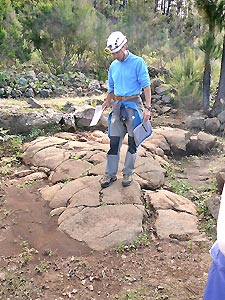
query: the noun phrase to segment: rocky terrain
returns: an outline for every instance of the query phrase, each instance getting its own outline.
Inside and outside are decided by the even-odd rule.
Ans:
[[[121,173],[119,172],[117,181],[109,188],[101,190],[98,181],[104,171],[108,139],[106,133],[95,129],[87,132],[60,132],[51,137],[41,136],[23,145],[22,165],[16,167],[10,175],[2,176],[1,185],[0,225],[0,293],[1,299],[88,299],[110,299],[157,300],[164,299],[177,300],[202,299],[204,289],[211,260],[208,251],[215,238],[215,220],[209,212],[208,206],[215,217],[218,211],[219,192],[215,183],[215,178],[223,178],[224,152],[224,139],[204,132],[191,132],[183,128],[183,117],[180,119],[172,114],[153,119],[153,136],[139,148],[136,170],[133,184],[125,189],[121,187]],[[121,151],[121,161],[125,157],[126,141]]]

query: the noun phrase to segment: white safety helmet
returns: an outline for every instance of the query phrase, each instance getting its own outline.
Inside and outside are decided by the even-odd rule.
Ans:
[[[104,51],[105,51],[106,54],[114,53],[118,51],[126,44],[127,40],[126,36],[125,36],[119,31],[115,31],[110,34],[107,40],[107,46]]]

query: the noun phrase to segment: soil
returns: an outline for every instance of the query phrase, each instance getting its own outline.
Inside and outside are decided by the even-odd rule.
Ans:
[[[108,251],[98,252],[93,251],[84,244],[73,240],[57,229],[57,219],[49,217],[50,209],[40,196],[39,188],[45,185],[44,181],[22,186],[11,185],[9,180],[5,180],[1,187],[0,198],[0,299],[58,300],[71,299],[98,300],[116,299],[123,300],[127,299],[136,300],[188,300],[193,299],[198,300],[202,299],[211,261],[209,250],[213,242],[210,238],[204,242],[193,243],[189,241],[174,240],[162,240],[152,237],[135,247],[119,247]],[[209,168],[221,165],[221,156],[213,156],[213,160],[208,157],[194,158],[193,163],[179,162],[179,166],[184,168],[185,181],[193,180],[192,174],[196,174],[196,165],[201,162],[201,171],[210,173]],[[164,124],[175,126],[179,122],[173,118],[164,120]]]

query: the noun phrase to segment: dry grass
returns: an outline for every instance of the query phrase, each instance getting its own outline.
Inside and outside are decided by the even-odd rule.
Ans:
[[[82,106],[89,98],[93,101],[98,99],[99,100],[103,100],[105,96],[103,95],[98,96],[71,97],[61,97],[42,99],[35,99],[38,101],[42,104],[49,108],[49,107],[54,109],[61,110],[65,103],[70,102],[74,104],[74,106],[78,107],[82,107]],[[13,109],[19,111],[23,111],[25,108],[28,113],[29,109],[33,110],[27,102],[27,99],[14,99],[10,98],[8,99],[0,99],[0,109],[3,110],[11,110]]]

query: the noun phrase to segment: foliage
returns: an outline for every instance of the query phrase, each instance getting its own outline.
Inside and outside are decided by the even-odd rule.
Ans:
[[[15,156],[20,157],[22,152],[22,143],[24,138],[20,135],[10,135],[7,130],[2,129],[4,128],[0,128],[0,154],[7,153],[8,156],[13,155],[17,155]]]
[[[12,135],[8,134],[8,131],[3,129],[4,128],[0,128],[0,159],[1,157],[0,164],[0,174],[4,176],[11,174],[12,172],[13,167],[19,163],[22,153],[22,145],[24,138],[20,135]]]
[[[149,63],[153,62],[159,66],[165,66],[171,61],[175,62],[177,57],[183,57],[183,52],[187,56],[190,48],[196,53],[196,45],[200,40],[200,47],[206,55],[204,61],[207,71],[204,75],[204,83],[210,90],[210,75],[211,69],[210,60],[212,56],[221,58],[221,48],[217,39],[218,33],[224,26],[224,0],[195,0],[195,5],[201,14],[202,19],[197,15],[192,2],[159,1],[147,1],[137,0],[121,1],[61,0],[0,0],[0,55],[2,66],[14,65],[17,69],[21,62],[27,61],[31,64],[35,63],[38,70],[50,71],[55,74],[79,71],[91,73],[100,80],[106,81],[108,67],[112,58],[106,57],[103,51],[108,34],[114,30],[121,30],[127,35],[129,50],[138,55],[143,55],[149,59]],[[194,102],[199,102],[201,88],[199,78],[195,79],[196,73],[189,76],[182,76],[175,84],[179,86],[180,92],[179,96],[182,103],[192,98],[191,106]],[[213,79],[213,92],[215,89],[217,78]],[[205,90],[205,97],[209,97],[209,93]],[[204,18],[206,24],[201,24]],[[202,67],[198,70],[203,73]],[[152,53],[157,53],[153,58]]]
[[[160,49],[167,41],[167,29],[163,25],[165,17],[154,14],[153,6],[153,2],[145,1],[140,5],[139,1],[135,0],[130,0],[121,18],[116,27],[127,34],[129,49],[133,52],[139,55],[143,54],[143,49],[150,51],[156,51]],[[157,36],[157,39],[153,39],[153,36]]]
[[[192,185],[185,182],[181,180],[171,180],[170,183],[170,188],[174,193],[185,197],[187,196],[189,191],[194,189]]]
[[[22,25],[19,21],[15,12],[13,8],[10,0],[0,0],[0,58],[1,64],[5,64],[10,65],[15,63],[17,58],[21,61],[27,60],[30,56],[31,50],[29,45],[23,35],[22,30]]]
[[[18,188],[23,189],[28,186],[30,186],[34,184],[35,184],[36,180],[34,180],[30,179],[32,180],[27,180],[22,182],[17,185]]]
[[[34,128],[32,128],[27,138],[27,140],[31,140],[29,141],[33,140],[39,136],[44,136],[45,134],[45,133],[44,129]]]
[[[1,299],[7,299],[7,295],[10,295],[11,297],[23,299],[24,295],[28,295],[32,293],[33,287],[33,282],[30,280],[29,282],[26,278],[25,274],[22,272],[19,273],[14,271],[8,271],[6,275],[6,279],[2,285],[1,286],[0,293]]]
[[[36,266],[34,270],[39,274],[41,274],[45,272],[49,269],[49,262],[43,261],[41,262],[40,263],[40,264]]]
[[[120,242],[117,247],[116,252],[119,253],[123,253],[124,251],[124,243],[122,242]]]
[[[156,12],[154,1],[145,1],[140,4],[140,0],[120,1],[113,1],[113,5],[110,1],[97,1],[93,10],[93,1],[68,0],[70,1],[56,0],[40,1],[32,1],[8,0],[9,7],[5,11],[12,10],[21,26],[20,36],[24,38],[24,41],[30,48],[33,44],[33,52],[39,51],[43,60],[49,67],[52,72],[57,73],[61,73],[66,70],[75,68],[79,65],[80,70],[93,66],[99,78],[106,79],[105,70],[107,67],[107,61],[103,53],[106,37],[109,33],[109,31],[121,29],[128,36],[130,49],[136,53],[141,54],[143,50],[148,54],[149,51],[155,51],[160,52],[164,47],[163,54],[167,54],[169,38],[176,28],[180,28],[184,21],[184,17],[180,22],[179,26],[173,22],[177,21],[176,10],[170,9],[170,15],[168,18],[163,14]],[[190,11],[189,14],[185,13],[190,24],[195,24],[194,20],[190,20]],[[177,37],[177,32],[172,34]],[[183,32],[183,28],[179,31]]]
[[[37,137],[43,135],[47,136],[60,131],[60,127],[58,126],[50,126],[52,127],[47,127],[44,129],[33,128],[30,133],[26,136],[9,134],[8,130],[6,130],[2,128],[0,128],[0,159],[1,157],[0,166],[0,174],[4,175],[8,175],[12,173],[13,167],[19,164],[21,159],[22,153],[22,145],[24,141],[29,141],[33,140]],[[25,185],[34,183],[32,182],[34,181],[31,181],[23,183],[22,187]]]
[[[45,128],[44,129],[36,128],[35,127],[31,129],[29,134],[23,139],[26,139],[26,141],[31,141],[38,137],[39,136],[50,136],[60,131],[61,129],[59,125],[50,125],[52,126],[48,126]]]
[[[51,71],[56,74],[63,73],[69,70],[74,70],[79,64],[79,69],[82,70],[86,65],[89,59],[93,42],[95,41],[95,35],[93,35],[93,29],[97,21],[96,12],[83,2],[70,0],[66,1],[60,0],[55,1],[48,1],[44,3],[40,0],[39,5],[33,7],[32,3],[24,8],[28,11],[32,13],[26,25],[26,31],[27,37],[31,39],[36,49],[38,49],[43,60],[48,66]]]
[[[122,294],[119,299],[122,300],[144,300],[143,293],[143,291],[139,290],[130,290],[132,291],[127,291],[127,292]]]
[[[95,34],[95,40],[92,47],[90,60],[91,62],[91,73],[93,73],[97,75],[97,79],[105,81],[107,78],[107,69],[109,64],[108,60],[108,56],[106,56],[103,50],[105,47],[105,38],[107,34],[107,29],[108,27],[107,22],[104,16],[98,13],[96,13],[96,22],[92,25],[95,27],[93,27]],[[96,66],[96,62],[98,62],[97,64]]]
[[[23,266],[27,265],[32,258],[33,253],[34,254],[38,254],[38,250],[34,249],[36,248],[31,248],[28,242],[27,241],[23,241],[21,244],[21,245],[23,248],[23,252],[19,255],[20,259],[20,263],[22,267]]]
[[[173,50],[177,49],[179,54],[181,55],[189,49],[195,49],[195,43],[196,37],[201,36],[204,31],[204,27],[200,25],[200,21],[195,12],[192,1],[188,1],[185,5],[177,7],[175,3],[171,6],[169,15],[166,19],[166,23],[169,31],[168,36],[170,40],[170,46]]]
[[[137,249],[142,247],[146,247],[149,243],[148,235],[146,233],[142,233],[144,234],[141,234],[135,238],[132,244],[128,245],[126,245],[121,241],[118,245],[116,249],[116,252],[119,254],[124,252],[125,251],[129,251]]]
[[[195,4],[204,21],[207,25],[207,31],[203,37],[202,43],[199,48],[205,53],[204,66],[203,89],[203,112],[207,113],[210,103],[210,97],[211,75],[211,59],[217,50],[218,48],[216,44],[217,31],[222,29],[224,21],[224,0],[195,0]]]
[[[218,79],[220,75],[220,61],[216,59],[212,59],[211,64],[211,82],[210,91],[211,95],[216,95],[217,90],[218,86]],[[213,98],[212,96],[212,98],[211,101]]]
[[[183,107],[195,109],[199,109],[201,106],[201,97],[202,75],[202,62],[201,58],[196,58],[195,51],[190,50],[182,56],[176,58],[170,61],[168,65],[170,69],[172,75],[171,82],[175,87],[178,93],[175,104],[178,106]]]
[[[203,190],[198,190],[200,191],[196,192],[193,198],[193,200],[195,203],[197,207],[198,216],[199,220],[199,224],[200,230],[201,230],[207,234],[209,236],[213,236],[215,231],[216,220],[212,218],[212,216],[207,205],[206,204],[206,200],[211,192],[206,192]]]

